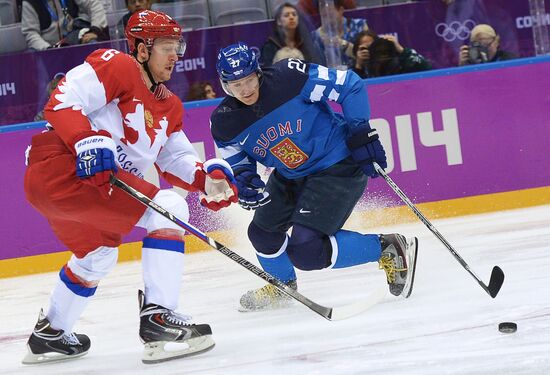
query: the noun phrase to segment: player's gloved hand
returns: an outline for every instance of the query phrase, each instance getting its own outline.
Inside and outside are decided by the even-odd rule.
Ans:
[[[206,174],[204,182],[204,193],[200,192],[200,201],[202,205],[212,210],[217,211],[238,201],[236,182],[229,164],[224,159],[212,159],[205,162],[202,167]]]
[[[249,169],[242,169],[235,172],[236,184],[237,182],[239,205],[248,210],[253,210],[270,202],[271,200],[269,193],[265,191],[265,184],[257,173]]]
[[[352,133],[350,137],[346,140],[347,145],[351,152],[351,157],[359,164],[366,175],[372,178],[379,177],[374,167],[373,162],[377,162],[384,170],[387,166],[386,155],[383,147],[379,139],[379,136],[376,129],[372,129],[367,125]]]
[[[86,136],[77,141],[74,145],[76,153],[76,175],[81,178],[84,183],[95,186],[99,189],[102,196],[106,199],[109,197],[112,190],[110,183],[110,177],[112,173],[116,173],[118,169],[115,161],[116,149],[115,143],[107,132],[101,131],[97,132],[92,132]]]

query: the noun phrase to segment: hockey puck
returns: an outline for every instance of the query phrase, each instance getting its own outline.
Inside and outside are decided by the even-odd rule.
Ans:
[[[503,333],[513,333],[517,331],[517,324],[513,322],[500,322],[498,326],[499,331]]]

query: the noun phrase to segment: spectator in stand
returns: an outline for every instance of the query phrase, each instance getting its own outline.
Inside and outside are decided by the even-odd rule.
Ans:
[[[368,77],[377,77],[390,75],[423,71],[431,69],[431,63],[425,58],[413,49],[403,47],[398,41],[395,36],[389,34],[387,35],[381,35],[372,42],[368,48],[369,56],[367,65]]]
[[[304,13],[310,16],[319,16],[319,0],[298,0],[298,8]],[[355,9],[356,5],[355,0],[342,0],[341,2],[344,9]]]
[[[46,98],[50,98],[51,94],[56,88],[59,82],[65,77],[65,73],[61,72],[57,72],[54,76],[51,81],[50,80],[47,84],[46,93]],[[34,120],[35,121],[40,121],[44,120],[44,108],[43,110],[44,102],[42,105],[42,109],[35,115]]]
[[[341,48],[342,65],[350,65],[353,54],[353,43],[359,33],[368,30],[367,20],[363,19],[344,18],[344,12],[347,8],[344,6],[345,0],[334,0],[334,5],[336,12],[338,37]],[[328,36],[322,26],[313,32],[312,37],[315,45],[321,53],[321,65],[326,65],[325,50],[325,46],[328,42]]]
[[[217,97],[217,95],[212,85],[208,82],[204,81],[205,82],[197,82],[190,86],[189,92],[186,98],[186,101],[195,101],[209,99],[213,99]]]
[[[500,49],[500,37],[490,25],[484,24],[477,24],[472,30],[470,37],[470,43],[460,47],[459,58],[459,66],[482,63],[509,60],[517,57],[514,54]]]
[[[33,50],[44,50],[49,48],[90,43],[108,39],[106,31],[107,21],[104,8],[100,0],[45,0],[41,1],[31,0],[22,0],[22,14],[21,27],[29,48]]]
[[[118,33],[119,37],[124,39],[124,31],[129,19],[133,13],[137,11],[150,10],[152,5],[152,0],[125,0],[128,11],[119,21],[117,25]]]
[[[290,57],[302,56],[301,59],[309,62],[320,63],[321,59],[319,51],[315,49],[308,30],[304,24],[300,22],[300,15],[296,7],[290,3],[286,2],[279,6],[275,15],[275,20],[273,33],[262,47],[259,62],[262,67],[273,65],[276,53],[283,48],[289,49],[294,51],[283,52]]]
[[[350,68],[363,79],[368,78],[368,71],[367,67],[370,55],[368,47],[379,37],[375,32],[371,30],[366,30],[368,31],[363,31],[358,34],[355,40],[353,48],[354,61]]]

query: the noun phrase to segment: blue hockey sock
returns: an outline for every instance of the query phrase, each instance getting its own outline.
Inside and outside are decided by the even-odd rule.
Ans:
[[[330,268],[344,268],[366,263],[376,261],[381,257],[381,245],[378,235],[370,234],[363,234],[355,232],[343,230],[339,230],[334,235],[329,237],[332,245],[332,260]]]
[[[285,283],[296,279],[296,274],[293,266],[286,252],[286,248],[288,243],[288,236],[277,253],[273,254],[264,254],[256,252],[257,257],[263,269],[268,273]]]

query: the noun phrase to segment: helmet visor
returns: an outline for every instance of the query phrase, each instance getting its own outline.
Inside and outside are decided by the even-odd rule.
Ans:
[[[183,38],[178,39],[172,38],[159,38],[154,40],[152,48],[156,53],[164,55],[176,55],[181,58],[184,54],[186,49],[186,43]]]

